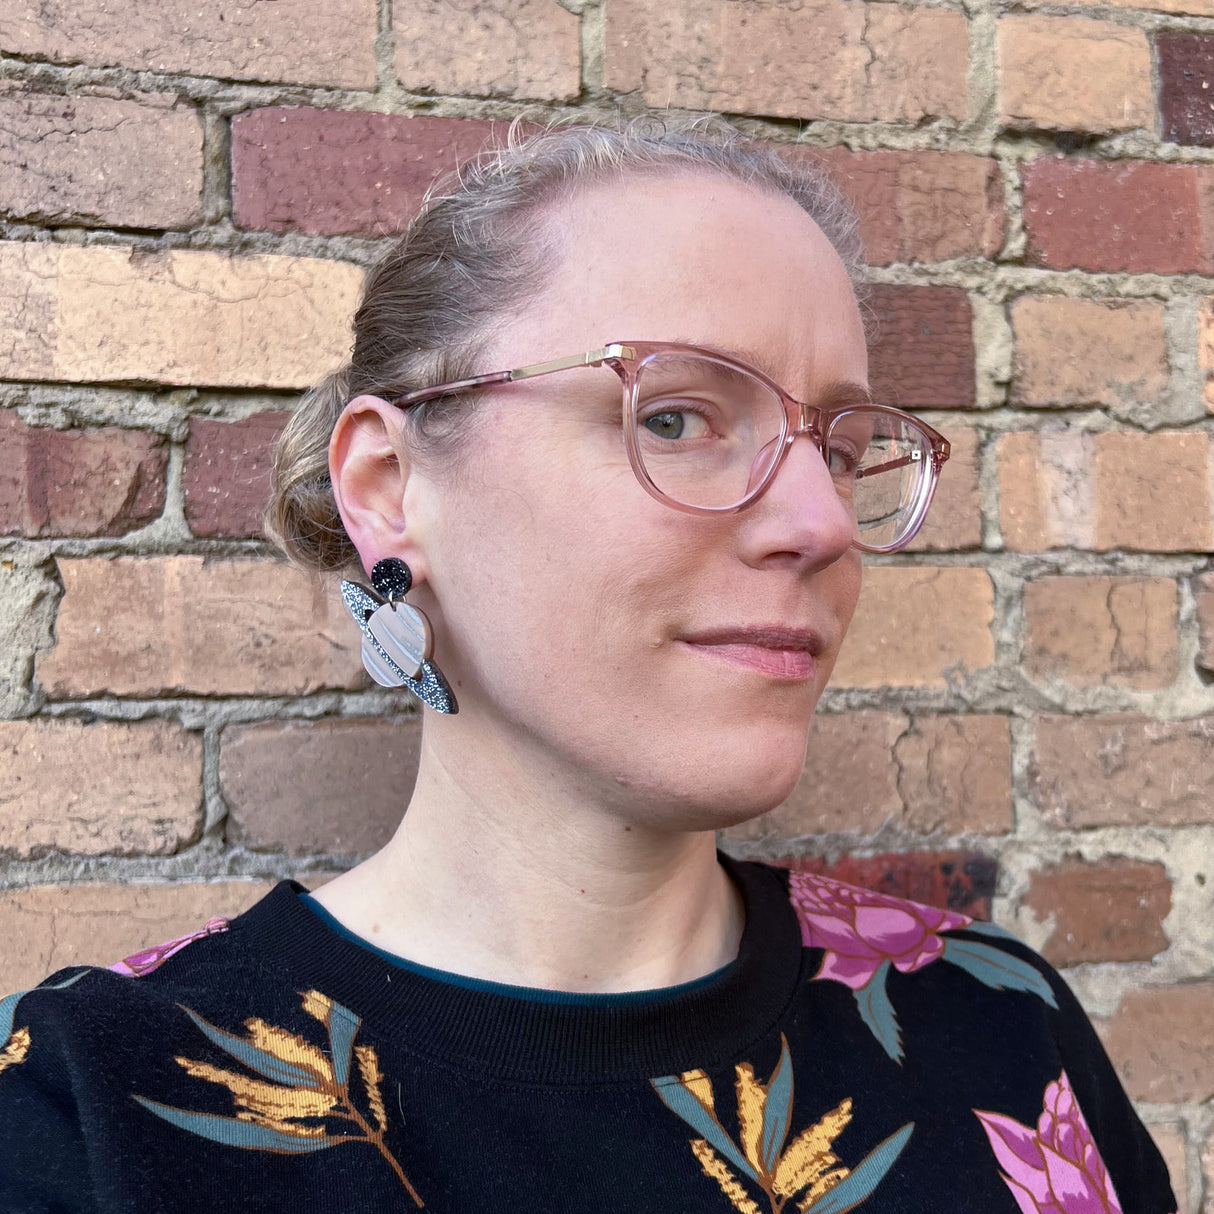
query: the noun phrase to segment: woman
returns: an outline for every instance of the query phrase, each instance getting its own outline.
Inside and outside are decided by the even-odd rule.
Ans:
[[[356,323],[352,363],[306,399],[280,449],[275,520],[286,549],[312,568],[368,570],[374,586],[344,586],[372,675],[427,700],[419,776],[397,836],[379,853],[311,896],[285,882],[250,912],[105,971],[74,969],[1,1006],[0,1207],[19,1210],[389,1209],[587,1211],[1173,1211],[1166,1173],[1077,1003],[1053,972],[1019,943],[965,917],[717,855],[712,832],[768,810],[789,795],[801,771],[810,721],[861,590],[861,551],[897,551],[922,523],[948,444],[920,422],[868,401],[864,331],[853,288],[857,251],[847,206],[819,175],[714,128],[677,132],[572,128],[544,133],[482,161],[430,204],[370,280]]]

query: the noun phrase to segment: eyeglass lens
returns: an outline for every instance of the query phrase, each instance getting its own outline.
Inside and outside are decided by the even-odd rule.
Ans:
[[[730,507],[740,502],[761,483],[778,457],[786,415],[782,400],[767,385],[739,368],[706,357],[680,352],[662,352],[645,359],[637,374],[635,420],[637,447],[645,473],[662,494],[685,505],[704,507]],[[837,493],[850,509],[864,544],[882,548],[899,541],[916,521],[930,485],[931,451],[929,437],[908,419],[859,406],[835,417],[826,436],[826,459]]]

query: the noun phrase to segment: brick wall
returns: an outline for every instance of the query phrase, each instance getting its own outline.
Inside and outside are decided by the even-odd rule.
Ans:
[[[360,673],[353,631],[331,592],[276,561],[258,532],[270,444],[301,388],[341,357],[362,274],[436,174],[517,114],[716,108],[794,156],[823,159],[860,205],[870,262],[874,386],[887,400],[920,410],[954,442],[935,515],[910,554],[872,562],[854,630],[816,723],[804,780],[786,805],[732,832],[726,846],[992,915],[1064,967],[1169,1158],[1186,1214],[1214,1209],[1214,578],[1214,44],[1212,0],[1038,4],[753,0],[285,0],[259,5],[46,0],[6,5],[0,32],[0,984],[8,990],[72,961],[103,961],[246,904],[283,874],[317,880],[378,846],[416,759],[418,720],[404,697],[371,690]]]

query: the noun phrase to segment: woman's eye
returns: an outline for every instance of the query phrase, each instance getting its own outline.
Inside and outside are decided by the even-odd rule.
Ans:
[[[859,461],[857,456],[849,445],[835,445],[828,446],[827,462],[830,473],[835,476],[848,476],[854,473]]]
[[[668,440],[690,439],[704,437],[708,428],[705,419],[697,414],[684,410],[670,409],[652,413],[643,420],[642,424],[646,430],[660,438]]]

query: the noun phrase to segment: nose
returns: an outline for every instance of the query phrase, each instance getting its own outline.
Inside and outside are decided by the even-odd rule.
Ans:
[[[744,560],[756,567],[776,563],[794,563],[811,568],[827,567],[851,549],[856,535],[855,519],[847,502],[840,496],[812,433],[798,431],[771,483],[761,497],[738,517],[743,520],[742,539]]]

